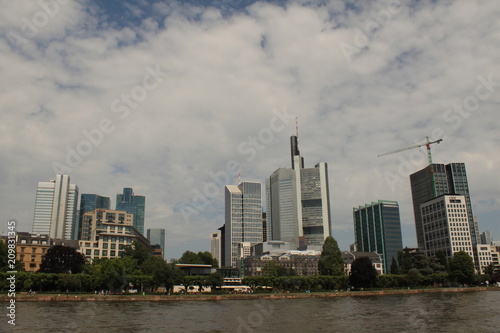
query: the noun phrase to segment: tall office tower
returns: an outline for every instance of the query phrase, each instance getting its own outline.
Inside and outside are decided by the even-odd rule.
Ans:
[[[219,232],[214,232],[216,233],[211,233],[210,238],[210,247],[211,251],[210,252],[212,256],[212,257],[216,259],[220,267],[222,266],[221,259],[221,233]]]
[[[153,248],[157,248],[159,247],[161,249],[163,258],[165,258],[165,229],[159,228],[154,228],[150,229],[147,229],[147,238],[150,244]]]
[[[225,225],[223,225],[218,229],[220,232],[221,237],[220,244],[220,248],[221,246],[220,253],[220,258],[219,265],[220,267],[224,266],[226,262],[225,257],[225,252],[226,254],[225,247],[225,239],[226,235],[225,230]]]
[[[291,248],[298,248],[300,244],[304,242],[309,246],[322,246],[325,238],[330,235],[330,208],[327,163],[319,163],[313,168],[304,168],[304,160],[301,156],[298,147],[298,136],[291,136],[292,168],[280,168],[274,172],[266,182],[268,240],[280,240],[290,243]]]
[[[51,238],[64,239],[76,239],[78,233],[76,229],[78,224],[77,208],[79,188],[74,184],[70,184],[70,179],[69,175],[56,175],[56,179],[49,182],[39,182],[37,189],[32,233],[49,235]]]
[[[116,201],[116,210],[125,211],[130,214],[134,214],[134,220],[133,225],[140,233],[144,235],[144,226],[145,204],[145,196],[139,195],[134,195],[133,188],[123,188],[123,194],[117,194]]]
[[[110,209],[110,198],[102,196],[95,194],[81,194],[80,204],[79,217],[79,223],[77,227],[78,233],[77,239],[81,239],[81,227],[83,220],[83,216],[86,212],[90,212],[96,209]]]
[[[442,195],[438,197],[431,199],[421,204],[422,225],[424,234],[424,248],[426,256],[435,256],[437,251],[443,251],[449,259],[455,252],[464,251],[468,253],[473,259],[476,265],[473,246],[474,247],[470,231],[470,219],[468,213],[467,200],[465,196],[459,195]]]
[[[262,212],[262,219],[263,237],[263,242],[266,242],[268,238],[267,233],[267,223],[266,212]]]
[[[474,248],[477,249],[477,245],[480,241],[477,226],[474,222],[466,172],[465,163],[451,163],[446,165],[442,164],[433,164],[434,173],[431,172],[431,165],[411,175],[410,176],[412,194],[418,247],[423,250],[425,247],[425,243],[423,227],[421,217],[420,205],[429,200],[445,194],[464,195],[466,199],[467,212],[469,217],[469,227]],[[476,262],[477,262],[476,250],[474,250]]]
[[[487,245],[491,245],[493,241],[491,233],[491,231],[487,230],[480,234],[480,240],[481,240],[480,244]]]
[[[248,247],[262,242],[263,237],[262,228],[262,211],[261,188],[261,183],[255,182],[241,182],[238,186],[228,185],[225,188],[225,226],[224,235],[225,247],[224,266],[238,267],[242,258],[243,251]]]
[[[402,243],[401,223],[400,219],[399,206],[396,201],[388,201],[380,200],[377,202],[373,202],[369,205],[361,206],[358,208],[353,208],[354,226],[355,239],[357,251],[362,252],[375,252],[382,256],[384,270],[385,274],[390,272],[390,266],[393,258],[397,260],[399,251],[403,248]]]

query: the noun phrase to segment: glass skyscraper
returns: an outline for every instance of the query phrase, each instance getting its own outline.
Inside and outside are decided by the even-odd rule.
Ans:
[[[56,179],[49,182],[38,182],[32,232],[35,234],[41,234],[48,235],[52,238],[61,239],[68,239],[75,240],[78,234],[78,222],[77,209],[79,188],[74,184],[70,184],[70,179],[69,175],[56,175]]]
[[[288,242],[292,248],[299,248],[305,245],[310,246],[321,247],[326,237],[330,236],[330,214],[328,170],[326,163],[317,163],[314,168],[304,168],[304,160],[300,155],[297,136],[291,136],[292,168],[278,168],[266,181],[267,215],[267,228],[268,240],[279,240]]]
[[[402,242],[401,223],[398,203],[394,201],[379,200],[370,204],[353,209],[354,231],[357,251],[362,252],[375,252],[382,257],[385,273],[389,273],[391,263],[393,258],[397,260],[397,254],[403,247]]]
[[[410,178],[414,211],[417,240],[418,246],[421,250],[425,250],[425,243],[423,227],[421,216],[420,205],[429,200],[445,194],[449,194],[464,195],[466,199],[467,211],[470,217],[469,221],[470,225],[470,233],[474,248],[480,243],[479,236],[479,232],[477,226],[474,222],[465,165],[464,163],[451,163],[446,165],[442,164],[433,164],[434,174],[434,183],[432,182],[431,165],[411,175]]]
[[[144,227],[145,205],[145,196],[139,195],[134,195],[133,188],[124,188],[122,194],[117,194],[116,201],[116,210],[121,211],[125,211],[130,214],[134,214],[134,219],[133,226],[144,236]]]
[[[95,211],[93,210],[98,209],[110,209],[110,198],[102,196],[95,194],[81,194],[79,217],[78,235],[78,239],[81,239],[81,227],[83,219],[83,215],[87,212]]]
[[[255,182],[241,182],[238,186],[228,185],[225,188],[225,208],[224,249],[225,253],[224,258],[224,266],[238,267],[241,259],[246,255],[246,249],[263,241],[262,222],[262,204],[261,183]]]
[[[159,228],[155,228],[157,229],[147,229],[147,238],[149,241],[150,245],[154,248],[155,246],[159,246],[162,251],[163,257],[165,257],[165,229]]]

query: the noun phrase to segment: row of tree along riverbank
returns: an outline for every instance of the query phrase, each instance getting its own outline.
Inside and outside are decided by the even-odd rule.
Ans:
[[[267,293],[245,294],[235,294],[215,295],[205,294],[183,295],[156,295],[152,294],[140,295],[98,295],[88,294],[70,295],[60,294],[56,295],[52,294],[41,294],[33,295],[21,294],[16,297],[16,301],[36,302],[51,301],[80,301],[89,302],[96,301],[119,302],[148,301],[211,301],[234,300],[250,300],[265,299],[269,300],[290,299],[319,298],[350,297],[397,295],[407,295],[427,293],[477,292],[480,291],[500,291],[499,287],[470,287],[468,288],[438,288],[416,289],[401,289],[379,290],[321,292],[305,293]],[[8,302],[9,298],[5,295],[0,295],[0,302]]]

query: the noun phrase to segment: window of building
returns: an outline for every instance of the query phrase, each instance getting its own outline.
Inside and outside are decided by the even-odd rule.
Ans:
[[[94,256],[99,256],[99,250],[95,249],[97,250],[94,250]]]
[[[92,255],[91,254],[91,250],[90,249],[86,249],[85,255],[86,254],[88,256]]]
[[[110,246],[111,249],[116,249],[116,244],[112,243]]]
[[[107,250],[103,250],[102,252],[102,256],[107,256],[108,255],[108,251]]]
[[[111,250],[110,252],[110,256],[114,257],[116,254],[115,255],[116,251]]]

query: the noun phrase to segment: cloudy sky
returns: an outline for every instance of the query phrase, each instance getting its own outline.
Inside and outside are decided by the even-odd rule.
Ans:
[[[409,175],[427,165],[426,149],[421,148],[382,157],[376,155],[432,139],[445,138],[439,145],[432,145],[433,160],[439,163],[466,162],[474,214],[478,216],[480,231],[491,230],[496,240],[500,239],[499,123],[500,85],[500,7],[496,0],[426,1],[339,1],[253,1],[249,0],[193,1],[91,1],[43,0],[39,1],[1,1],[0,22],[0,208],[1,232],[6,232],[7,220],[16,219],[19,231],[31,231],[37,182],[53,179],[56,173],[68,173],[81,192],[110,196],[114,207],[116,195],[125,186],[146,197],[146,228],[166,228],[168,258],[178,257],[186,250],[209,250],[209,235],[224,223],[223,183],[237,184],[239,171],[243,181],[263,181],[278,167],[290,167],[289,136],[294,134],[298,117],[300,149],[308,168],[323,160],[329,167],[333,235],[345,251],[353,241],[352,208],[381,198],[400,202],[404,246],[416,246]]]

